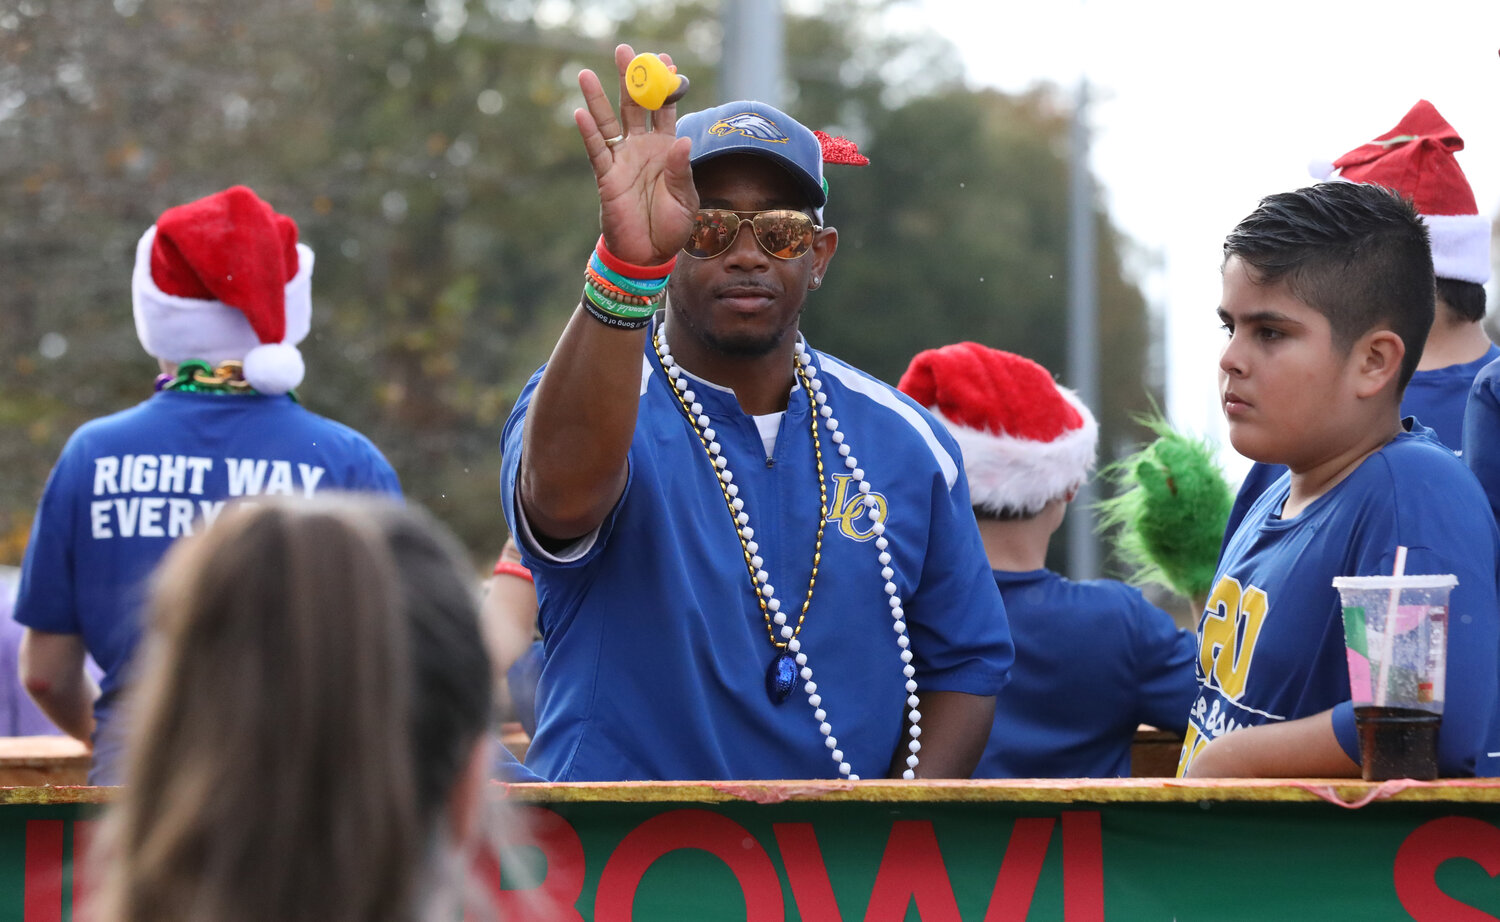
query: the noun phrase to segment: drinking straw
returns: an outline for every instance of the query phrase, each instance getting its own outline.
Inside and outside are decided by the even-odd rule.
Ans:
[[[1393,586],[1390,591],[1390,596],[1382,633],[1381,654],[1374,697],[1376,706],[1385,706],[1387,697],[1387,684],[1391,659],[1393,655],[1394,639],[1400,593],[1399,587]],[[1404,575],[1407,551],[1406,546],[1397,546],[1393,575],[1397,577]]]

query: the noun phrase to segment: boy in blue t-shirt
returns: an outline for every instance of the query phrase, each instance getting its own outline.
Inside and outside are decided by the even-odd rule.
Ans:
[[[310,328],[313,251],[297,240],[297,226],[247,188],[238,186],[165,211],[138,243],[132,290],[137,333],[146,352],[158,360],[162,372],[152,397],[129,409],[84,424],[72,435],[48,479],[28,543],[13,619],[25,627],[20,656],[23,683],[36,703],[60,729],[94,745],[90,784],[119,784],[121,734],[117,707],[141,629],[139,614],[149,576],[174,540],[211,524],[228,500],[259,495],[310,495],[328,489],[400,494],[396,474],[365,435],[304,409],[292,392],[304,374],[297,346]],[[90,655],[104,673],[98,687],[84,665]]]
[[[1487,306],[1484,285],[1490,278],[1490,222],[1480,214],[1471,188],[1455,156],[1465,142],[1429,101],[1419,100],[1394,128],[1334,160],[1340,180],[1378,184],[1411,199],[1429,232],[1437,287],[1435,317],[1419,362],[1402,398],[1401,416],[1413,416],[1432,431],[1437,440],[1456,453],[1466,454],[1466,404],[1479,371],[1500,358],[1500,352],[1482,328]],[[1225,532],[1226,543],[1254,501],[1287,471],[1284,465],[1256,464],[1248,471],[1240,487]],[[1487,447],[1479,433],[1481,453]]]
[[[1420,425],[1407,430],[1398,410],[1434,318],[1434,275],[1426,230],[1411,203],[1376,185],[1331,182],[1268,197],[1226,238],[1220,318],[1230,336],[1219,361],[1221,400],[1235,450],[1257,461],[1286,464],[1291,472],[1257,500],[1225,547],[1198,633],[1200,692],[1191,710],[1179,776],[1356,776],[1359,756],[1337,591],[1333,577],[1391,574],[1398,547],[1407,547],[1406,573],[1453,573],[1445,712],[1439,738],[1439,771],[1444,777],[1474,775],[1493,749],[1500,660],[1500,619],[1496,599],[1498,532],[1476,481],[1457,458]]]
[[[993,726],[974,778],[1130,776],[1131,745],[1141,723],[1182,733],[1195,692],[1195,638],[1131,586],[1109,579],[1074,582],[1044,566],[1049,541],[1095,460],[1098,428],[1092,413],[1072,392],[1058,386],[1045,368],[1023,357],[968,341],[918,353],[897,386],[935,414],[959,443],[981,538],[1007,613],[1016,651],[1009,684],[997,694]]]

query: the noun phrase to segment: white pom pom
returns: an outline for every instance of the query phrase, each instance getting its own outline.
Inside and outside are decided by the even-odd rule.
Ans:
[[[260,345],[250,350],[244,358],[243,373],[245,380],[257,391],[267,394],[285,394],[299,385],[305,374],[305,364],[299,351],[295,346],[285,343]]]
[[[1318,180],[1325,180],[1330,179],[1333,175],[1335,168],[1334,164],[1330,161],[1322,159],[1314,159],[1308,162],[1307,168],[1309,175]]]

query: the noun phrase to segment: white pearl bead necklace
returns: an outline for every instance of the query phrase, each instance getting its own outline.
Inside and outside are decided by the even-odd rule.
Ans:
[[[859,780],[839,746],[806,654],[802,649],[797,629],[788,623],[758,551],[749,516],[712,427],[712,422],[673,359],[659,325],[653,334],[655,351],[684,411],[706,449],[716,471],[746,551],[753,556],[753,581],[790,653],[794,655],[814,718],[841,776]],[[921,717],[909,637],[900,596],[876,497],[829,406],[810,354],[800,338],[795,347],[795,369],[800,381],[811,396],[817,412],[858,488],[872,523],[878,562],[896,634],[905,682],[909,743],[903,779],[912,780],[919,762]]]

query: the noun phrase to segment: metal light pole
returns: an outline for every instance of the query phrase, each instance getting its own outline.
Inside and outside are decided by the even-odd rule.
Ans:
[[[1068,383],[1096,416],[1100,415],[1098,377],[1098,305],[1096,273],[1096,232],[1093,183],[1089,168],[1088,85],[1086,78],[1080,78],[1070,131],[1069,244],[1068,267]],[[1097,495],[1091,482],[1083,485],[1068,512],[1069,576],[1074,579],[1089,579],[1099,576],[1099,550],[1093,506]]]
[[[780,0],[727,0],[722,14],[723,36],[721,67],[721,101],[747,99],[761,101],[780,108],[783,104],[784,44],[783,18]]]

